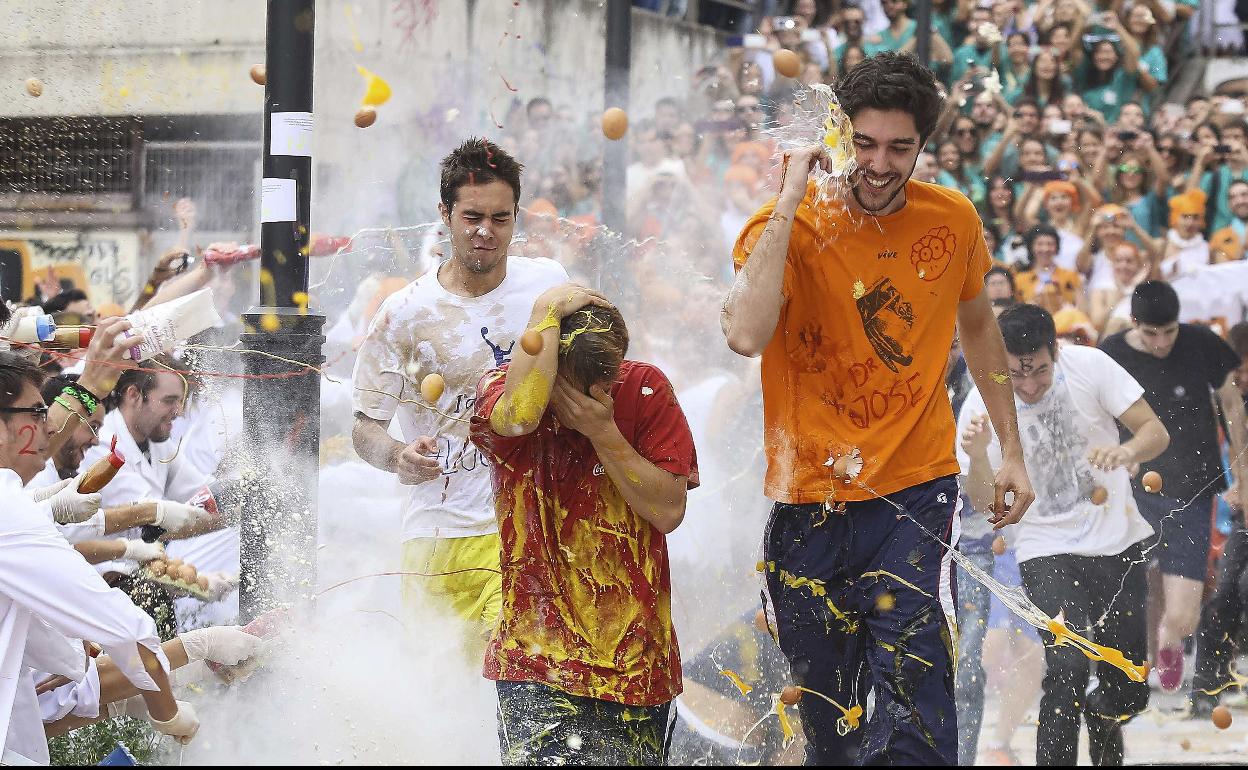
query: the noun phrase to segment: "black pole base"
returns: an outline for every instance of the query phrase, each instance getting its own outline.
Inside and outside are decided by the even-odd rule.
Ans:
[[[271,609],[311,599],[316,589],[317,501],[320,447],[320,368],[324,361],[322,350],[324,317],[294,308],[261,307],[244,315],[245,332],[241,337],[246,382],[243,407],[246,440],[240,542],[240,620],[244,624]]]

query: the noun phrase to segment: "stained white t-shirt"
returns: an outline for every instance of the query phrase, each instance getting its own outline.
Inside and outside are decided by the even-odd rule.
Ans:
[[[546,290],[569,280],[563,267],[551,259],[508,256],[507,277],[495,290],[476,298],[460,297],[446,290],[437,279],[438,269],[430,269],[423,276],[386,299],[378,311],[359,350],[353,377],[355,411],[380,422],[396,418],[403,441],[410,443],[420,436],[436,436],[442,478],[409,487],[409,496],[403,507],[402,539],[467,537],[497,532],[489,467],[469,438],[469,419],[473,412],[478,381],[488,371],[510,361],[512,351],[529,320],[535,299]],[[420,391],[421,380],[431,373],[441,374],[446,384],[437,406],[439,413],[425,407]]]
[[[1154,532],[1137,510],[1126,469],[1104,472],[1092,467],[1087,458],[1090,449],[1115,446],[1120,442],[1115,420],[1144,395],[1143,389],[1127,371],[1099,349],[1065,344],[1059,350],[1052,386],[1038,404],[1028,405],[1015,398],[1026,467],[1037,498],[1019,524],[1011,526],[1005,536],[1016,550],[1018,561],[1059,554],[1094,556],[1117,554]],[[981,394],[977,389],[969,393],[957,423],[959,436],[975,416],[988,412]],[[994,470],[1002,463],[999,440],[993,434],[987,454]],[[969,473],[970,459],[959,443],[956,451],[963,475]],[[1109,497],[1103,505],[1094,505],[1090,499],[1097,486],[1105,489]]]

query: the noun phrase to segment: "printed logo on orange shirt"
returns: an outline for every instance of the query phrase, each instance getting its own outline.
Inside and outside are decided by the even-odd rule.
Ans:
[[[907,335],[914,323],[914,314],[912,304],[906,301],[889,277],[882,277],[855,302],[862,321],[865,333],[882,363],[895,373],[899,372],[898,365],[909,366],[914,358],[900,340]]]
[[[956,237],[947,226],[939,226],[930,230],[912,245],[911,261],[921,280],[934,281],[941,277],[948,267],[956,250]]]

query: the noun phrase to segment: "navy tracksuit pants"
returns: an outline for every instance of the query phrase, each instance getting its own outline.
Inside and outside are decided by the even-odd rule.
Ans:
[[[818,504],[775,504],[764,540],[765,609],[797,684],[827,696],[845,708],[865,707],[868,690],[875,689],[875,706],[870,722],[847,732],[841,709],[809,693],[797,705],[807,742],[806,764],[956,764],[958,755],[952,643],[942,598],[954,607],[952,566],[942,545],[915,525],[915,520],[948,543],[958,496],[957,477],[948,476],[870,501],[846,503],[842,513]],[[914,522],[900,515],[899,505]]]

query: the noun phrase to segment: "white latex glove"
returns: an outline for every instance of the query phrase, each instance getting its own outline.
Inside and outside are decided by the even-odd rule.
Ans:
[[[208,581],[208,586],[206,590],[209,596],[209,601],[219,601],[236,589],[240,581],[238,573],[229,573],[216,571],[199,573],[201,577],[206,577]]]
[[[46,501],[78,479],[72,478],[62,480],[54,484],[36,489],[29,492],[30,497],[34,502],[39,503]]]
[[[191,630],[179,635],[189,661],[205,660],[227,666],[234,666],[254,656],[260,651],[263,644],[262,639],[244,631],[238,626],[218,626]]]
[[[78,492],[76,482],[66,485],[49,498],[55,523],[64,525],[81,523],[88,520],[100,510],[101,502],[101,493],[82,494]],[[77,479],[70,479],[72,483]]]
[[[188,530],[193,528],[211,515],[208,511],[202,508],[172,501],[162,500],[157,502],[157,510],[154,525],[163,529],[172,536],[176,536]]]
[[[125,546],[125,551],[121,558],[138,562],[143,565],[153,560],[166,558],[164,547],[159,543],[148,543],[138,539],[121,539]]]
[[[237,665],[218,672],[218,676],[228,683],[241,683],[246,681],[273,653],[283,641],[281,638],[275,637],[261,641],[259,650],[248,659]]]
[[[149,714],[148,721],[158,732],[175,737],[179,743],[186,744],[190,743],[199,729],[200,725],[195,709],[188,701],[177,701],[178,711],[170,720],[163,722],[153,719]]]

